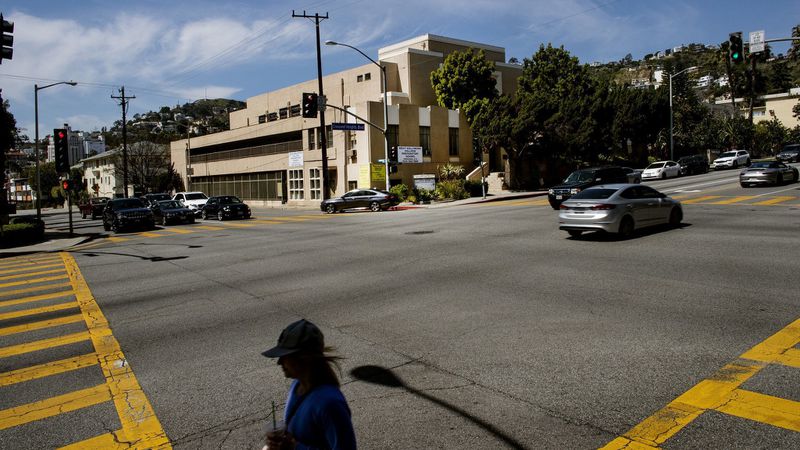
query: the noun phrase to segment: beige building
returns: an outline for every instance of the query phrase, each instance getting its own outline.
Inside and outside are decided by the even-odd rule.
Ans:
[[[171,158],[190,190],[202,191],[209,195],[234,194],[253,204],[274,205],[285,203],[306,206],[317,205],[322,198],[322,161],[320,120],[301,117],[301,97],[304,92],[318,92],[318,82],[315,78],[286,88],[247,98],[247,108],[230,113],[230,131],[171,142]],[[449,162],[473,169],[472,135],[462,112],[437,106],[430,76],[450,53],[471,48],[484,50],[487,59],[496,63],[495,76],[499,93],[514,92],[523,67],[505,63],[504,48],[427,34],[380,49],[377,61],[387,72],[388,136],[389,146],[422,147],[416,162],[402,164],[390,176],[391,185],[402,183],[413,187],[415,174],[436,174],[438,166]],[[384,110],[381,71],[376,65],[369,63],[323,77],[323,87],[328,106],[325,112],[327,140],[329,195],[339,195],[353,188],[385,188],[384,165],[378,161],[384,159],[384,134],[367,124],[364,131],[332,131],[331,123],[363,123],[352,115],[382,127]],[[347,114],[338,109],[345,109],[354,115]]]
[[[800,125],[800,119],[793,116],[793,107],[800,102],[800,87],[797,88],[793,88],[788,92],[761,96],[759,99],[764,101],[764,106],[754,108],[753,115],[754,123],[771,120],[775,118],[788,128],[793,128]]]

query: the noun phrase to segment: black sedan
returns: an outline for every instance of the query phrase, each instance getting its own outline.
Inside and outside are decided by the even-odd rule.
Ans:
[[[330,214],[347,209],[364,208],[368,208],[374,212],[385,210],[400,203],[397,195],[386,191],[374,189],[356,189],[346,193],[340,197],[328,199],[323,201],[320,206],[321,210]]]
[[[195,223],[195,219],[194,212],[177,201],[173,200],[166,200],[162,201],[159,201],[151,207],[156,223],[163,225],[167,225],[171,223]]]
[[[204,220],[214,217],[221,221],[227,219],[234,218],[249,219],[251,216],[251,209],[236,196],[217,196],[213,197],[209,197],[207,203],[202,207],[201,216]]]
[[[140,228],[151,229],[155,228],[153,212],[143,204],[142,200],[135,198],[121,198],[108,201],[103,212],[103,226],[106,231],[113,230],[111,231],[118,232],[125,228],[142,227]]]
[[[158,202],[167,200],[171,200],[173,198],[169,194],[163,193],[157,193],[155,194],[146,194],[141,197],[140,198],[145,205],[150,208],[154,208]]]
[[[782,151],[776,156],[776,161],[787,162],[800,162],[800,144],[792,144],[784,147]]]

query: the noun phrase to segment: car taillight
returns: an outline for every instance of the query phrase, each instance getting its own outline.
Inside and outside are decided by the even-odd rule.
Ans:
[[[617,206],[616,205],[610,204],[599,204],[591,207],[591,210],[609,210],[613,209]]]
[[[570,209],[569,207],[563,204],[562,203],[559,207],[560,210],[566,210]]]

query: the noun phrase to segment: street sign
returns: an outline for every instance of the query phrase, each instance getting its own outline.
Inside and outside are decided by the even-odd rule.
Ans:
[[[754,53],[761,52],[765,50],[765,33],[764,29],[759,31],[754,31],[749,33],[749,52]]]
[[[331,124],[333,130],[357,131],[364,131],[366,126],[362,123],[337,123],[335,122]]]

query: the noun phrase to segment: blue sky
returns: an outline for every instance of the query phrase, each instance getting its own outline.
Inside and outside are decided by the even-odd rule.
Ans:
[[[19,124],[32,139],[34,132],[34,84],[44,85],[61,80],[77,80],[78,87],[58,86],[39,91],[40,137],[68,122],[73,128],[92,132],[121,118],[120,106],[111,98],[123,84],[127,95],[137,96],[130,102],[129,116],[202,98],[224,97],[242,100],[257,94],[316,78],[315,34],[313,20],[292,18],[292,11],[327,14],[330,18],[321,22],[321,39],[349,43],[376,59],[379,48],[427,33],[504,47],[507,57],[530,58],[543,42],[561,46],[585,63],[616,61],[630,53],[638,60],[648,53],[688,43],[720,44],[731,32],[765,30],[767,39],[790,36],[792,26],[800,24],[800,0],[743,1],[691,0],[652,1],[628,0],[410,0],[229,1],[108,1],[4,0],[0,8],[6,19],[15,22],[14,59],[0,64],[0,88]],[[366,63],[363,57],[348,48],[322,46],[323,73],[331,73]],[[789,44],[775,44],[775,52],[784,53]]]

